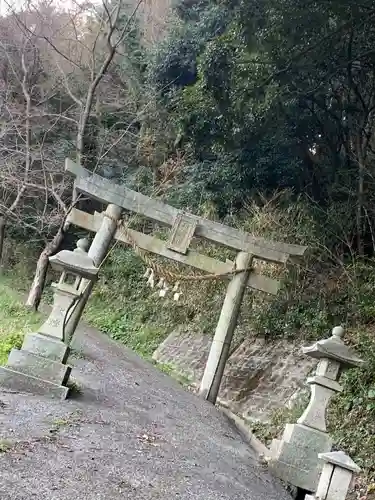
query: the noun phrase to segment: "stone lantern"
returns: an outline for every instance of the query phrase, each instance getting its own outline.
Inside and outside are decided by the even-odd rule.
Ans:
[[[58,283],[52,283],[54,294],[53,308],[48,318],[38,331],[40,334],[44,334],[54,338],[67,344],[67,340],[65,337],[65,327],[73,307],[76,302],[80,297],[79,286],[83,278],[93,281],[97,279],[98,269],[94,265],[93,261],[86,252],[88,245],[88,241],[84,239],[77,242],[77,248],[73,251],[64,250],[53,256],[49,260],[52,269],[61,273],[60,279]],[[73,282],[69,283],[69,278],[73,278]]]
[[[318,360],[316,374],[306,380],[311,389],[311,398],[308,406],[296,424],[287,424],[282,439],[272,441],[269,459],[270,468],[275,475],[285,481],[307,492],[315,492],[317,488],[320,474],[322,469],[322,463],[318,455],[329,452],[332,447],[332,440],[326,430],[326,411],[331,397],[342,390],[338,381],[343,370],[354,367],[360,367],[365,363],[349,347],[345,345],[342,339],[345,330],[341,327],[337,327],[333,329],[331,337],[317,342],[309,347],[303,348],[303,353]]]
[[[92,281],[97,279],[99,269],[95,267],[93,262],[87,253],[88,240],[79,240],[74,251],[63,250],[49,259],[52,269],[61,272],[60,280],[52,285],[54,296],[52,310],[49,316],[36,333],[30,333],[25,336],[21,350],[12,349],[8,359],[6,367],[0,367],[0,386],[23,392],[28,392],[38,394],[45,394],[62,399],[66,398],[69,390],[67,386],[71,370],[70,366],[66,364],[69,353],[68,340],[65,335],[65,326],[72,310],[82,293],[78,291],[80,283],[83,278]]]

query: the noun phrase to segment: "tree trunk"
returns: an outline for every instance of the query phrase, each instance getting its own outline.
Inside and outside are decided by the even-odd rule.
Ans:
[[[0,270],[2,269],[3,263],[4,241],[5,241],[5,239],[6,221],[4,216],[0,216]]]
[[[60,227],[53,239],[45,247],[40,255],[38,260],[34,277],[26,303],[26,305],[36,311],[38,310],[40,303],[46,280],[49,262],[49,257],[55,254],[58,250],[63,240],[65,232],[63,227]]]
[[[360,256],[364,255],[363,229],[363,219],[364,197],[364,176],[365,172],[364,163],[360,155],[358,161],[359,166],[358,171],[358,181],[357,204],[356,227],[357,233],[357,249]]]

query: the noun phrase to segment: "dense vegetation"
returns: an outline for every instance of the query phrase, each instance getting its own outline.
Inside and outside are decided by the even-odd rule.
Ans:
[[[371,432],[375,416],[375,340],[372,327],[375,313],[375,277],[374,266],[375,232],[374,162],[375,146],[375,5],[373,1],[231,0],[175,0],[172,8],[161,13],[158,1],[146,17],[144,9],[112,1],[110,13],[120,6],[117,18],[108,17],[108,9],[89,9],[85,16],[60,11],[42,3],[2,18],[0,27],[1,75],[1,212],[4,222],[11,222],[11,236],[19,241],[34,240],[36,249],[45,248],[47,257],[64,241],[68,246],[78,234],[64,222],[71,203],[71,183],[62,172],[64,156],[70,156],[94,171],[179,206],[269,238],[310,245],[309,257],[284,276],[287,287],[275,300],[247,299],[239,326],[257,335],[311,339],[325,335],[334,324],[346,323],[352,340],[370,363],[367,368],[347,377],[344,393],[337,401],[331,417],[337,443],[363,465],[369,477],[374,478],[375,471],[368,458],[375,453]],[[162,338],[181,323],[212,332],[218,315],[224,284],[212,283],[188,286],[180,303],[165,301],[162,308],[142,282],[143,265],[129,250],[113,249],[88,311],[89,320],[148,357]],[[117,47],[94,89],[93,84],[108,56],[107,28],[113,26],[112,46]],[[204,249],[223,258],[232,257],[219,248]],[[204,292],[206,300],[202,305],[195,298]],[[79,204],[89,210],[95,208],[85,200]],[[338,417],[345,411],[349,415],[345,422]]]

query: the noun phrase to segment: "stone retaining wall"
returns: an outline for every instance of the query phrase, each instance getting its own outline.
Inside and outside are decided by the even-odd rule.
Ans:
[[[315,365],[314,361],[302,355],[300,342],[291,342],[284,340],[268,342],[264,339],[250,335],[243,340],[230,357],[225,372],[219,395],[220,402],[234,413],[247,420],[269,421],[272,411],[290,404],[296,392],[304,386],[307,377]],[[167,364],[173,368],[175,372],[182,376],[189,378],[193,386],[198,387],[201,380],[211,343],[211,337],[190,331],[186,328],[181,328],[171,333],[155,352],[153,357],[157,362]]]

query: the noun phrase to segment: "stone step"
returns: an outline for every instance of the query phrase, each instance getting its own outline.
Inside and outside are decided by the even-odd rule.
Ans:
[[[24,350],[12,349],[9,355],[7,363],[7,367],[22,373],[48,381],[60,385],[67,385],[71,371],[71,367],[44,357],[32,353]]]
[[[38,333],[30,333],[25,336],[22,349],[29,352],[61,363],[65,363],[68,357],[69,353],[69,348],[66,344],[61,341],[56,340],[46,335]]]
[[[6,367],[0,367],[0,391],[2,387],[18,392],[25,392],[63,400],[68,396],[69,388],[32,376],[20,372]]]

